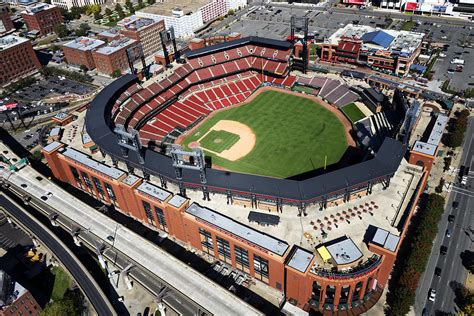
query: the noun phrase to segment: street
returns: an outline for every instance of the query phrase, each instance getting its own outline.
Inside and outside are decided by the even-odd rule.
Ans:
[[[415,311],[417,315],[421,314],[423,309],[426,308],[427,315],[434,315],[439,312],[453,313],[457,314],[458,308],[454,306],[455,293],[454,291],[458,284],[464,284],[467,271],[462,264],[461,255],[462,252],[471,248],[473,235],[470,229],[474,226],[474,218],[472,215],[474,196],[471,188],[474,184],[473,177],[471,172],[466,186],[462,187],[458,184],[454,185],[448,199],[447,207],[441,221],[438,226],[438,234],[434,242],[431,256],[424,274],[418,288],[415,305]],[[474,126],[472,118],[469,127],[466,132],[466,137],[464,145],[464,149],[461,159],[461,165],[470,166],[472,171],[474,164]],[[435,302],[428,300],[429,290],[431,288],[436,290],[436,297]],[[440,254],[441,245],[447,247],[447,253],[444,255]],[[448,216],[451,214],[455,216],[454,223],[448,223]],[[436,268],[442,269],[439,277],[433,274]],[[457,207],[453,208],[453,201],[459,202]],[[446,236],[448,228],[450,231],[450,237]]]

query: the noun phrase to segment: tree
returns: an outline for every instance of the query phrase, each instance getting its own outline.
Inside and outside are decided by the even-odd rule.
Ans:
[[[150,5],[152,5],[156,3],[156,0],[147,0],[147,3]]]
[[[118,70],[115,70],[109,75],[113,78],[117,78],[121,76],[122,75],[121,71],[117,69]]]
[[[123,19],[125,16],[125,14],[122,7],[118,2],[115,7],[115,10],[120,18],[121,19]]]
[[[80,19],[82,14],[86,13],[85,12],[85,8],[83,7],[74,7],[72,8],[71,8],[70,12],[74,20],[75,19]]]
[[[78,29],[75,30],[76,37],[77,36],[85,36],[91,28],[87,23],[81,23]]]
[[[139,9],[145,8],[144,7],[143,0],[138,0],[137,3]]]
[[[66,25],[62,24],[55,27],[54,32],[59,36],[57,37],[61,38],[65,37],[69,35],[69,30],[68,30]]]
[[[87,66],[83,65],[80,65],[80,70],[85,73],[89,70],[88,69]]]
[[[109,17],[111,14],[112,16],[112,10],[108,8],[106,8],[105,11],[105,15]]]
[[[75,305],[74,301],[71,299],[66,298],[58,301],[56,301],[47,305],[46,306],[41,313],[42,316],[60,316],[64,315],[73,316],[78,316],[80,315],[79,311]]]
[[[133,5],[130,0],[126,0],[125,3],[125,5],[128,9],[128,7],[133,6]]]
[[[60,7],[60,12],[63,17],[65,21],[69,21],[73,20],[73,16],[72,15],[67,9],[61,8]]]
[[[95,20],[99,20],[103,18],[102,14],[99,12],[95,12],[94,14],[94,18]]]
[[[235,14],[235,10],[231,9],[229,9],[228,14],[229,15],[234,15]]]
[[[98,4],[93,4],[85,6],[85,13],[86,15],[90,15],[96,13],[100,13],[101,11],[101,6]]]

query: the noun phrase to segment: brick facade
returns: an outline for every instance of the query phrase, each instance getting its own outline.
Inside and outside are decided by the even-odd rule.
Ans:
[[[30,41],[16,36],[7,35],[0,39],[0,47],[2,48],[0,51],[0,84],[5,84],[11,81],[24,76],[32,72],[40,69],[41,65],[34,51]]]
[[[10,16],[10,11],[8,5],[4,4],[0,4],[0,34],[3,34],[9,32],[9,31],[14,29],[14,26]]]
[[[63,18],[58,7],[51,5],[39,4],[22,12],[22,17],[29,31],[38,30],[41,36],[54,32],[55,27],[64,23]]]
[[[60,149],[49,152],[42,152],[56,178],[86,192],[105,203],[114,205],[117,209],[153,229],[167,232],[170,237],[183,243],[196,250],[200,255],[212,257],[233,267],[282,292],[291,303],[305,310],[328,311],[339,311],[352,309],[369,308],[376,302],[381,291],[387,283],[399,248],[400,242],[394,252],[369,242],[367,246],[376,257],[365,260],[368,268],[354,272],[351,276],[331,272],[327,275],[311,269],[318,256],[314,256],[305,272],[298,271],[288,264],[296,246],[290,247],[281,255],[266,250],[239,237],[232,232],[223,230],[192,215],[185,210],[191,205],[188,199],[180,206],[173,206],[170,202],[172,195],[163,201],[148,195],[136,188],[145,181],[137,176],[133,183],[125,182],[126,173],[118,179],[112,179],[96,170],[91,169],[67,158],[61,154]],[[113,192],[113,198],[102,189],[98,191],[97,186],[87,186],[84,177],[97,180],[102,188],[107,184]],[[420,190],[410,211],[410,218],[420,193],[424,190]],[[265,273],[256,271],[257,267],[261,267],[263,262]],[[227,255],[223,254],[222,247],[223,243],[228,251]],[[237,260],[237,253],[241,259]],[[247,259],[242,261],[242,256]],[[157,190],[163,190],[157,186]]]

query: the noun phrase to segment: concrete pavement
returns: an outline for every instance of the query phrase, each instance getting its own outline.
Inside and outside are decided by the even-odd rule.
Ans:
[[[87,270],[81,263],[77,257],[48,229],[43,225],[37,221],[22,208],[0,192],[0,207],[9,214],[27,230],[29,231],[45,245],[54,254],[70,273],[85,295],[88,298],[98,315],[117,315],[114,309],[101,289]]]

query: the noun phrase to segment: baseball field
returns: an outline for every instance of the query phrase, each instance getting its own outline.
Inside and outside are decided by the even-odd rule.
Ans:
[[[311,99],[290,93],[271,90],[262,92],[250,97],[248,103],[221,111],[216,113],[190,132],[181,142],[187,148],[199,146],[205,150],[206,155],[212,157],[212,164],[228,170],[281,178],[286,178],[323,167],[325,163],[329,165],[338,162],[344,153],[348,145],[347,131],[339,118],[327,108]]]

